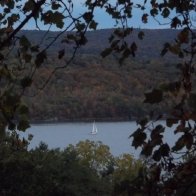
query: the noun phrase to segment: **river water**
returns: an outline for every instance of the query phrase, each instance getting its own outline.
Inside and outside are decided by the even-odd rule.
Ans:
[[[136,122],[96,122],[97,130],[98,128],[98,133],[95,135],[90,134],[92,129],[93,123],[78,123],[74,122],[72,123],[68,123],[46,124],[34,124],[25,132],[20,135],[26,137],[30,133],[34,135],[34,136],[29,146],[30,149],[38,146],[41,141],[45,142],[49,148],[59,148],[64,149],[70,144],[76,145],[80,141],[89,140],[96,141],[100,141],[104,144],[108,145],[112,154],[118,156],[124,153],[128,153],[134,155],[137,159],[139,156],[139,150],[135,150],[131,145],[131,139],[129,139],[130,134],[132,134],[137,128]],[[164,136],[164,140],[171,144],[175,142],[176,138],[170,129],[167,129]],[[163,124],[165,122],[160,122]]]

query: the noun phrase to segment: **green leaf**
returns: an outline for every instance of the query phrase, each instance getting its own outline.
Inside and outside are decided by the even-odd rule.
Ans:
[[[29,121],[27,120],[22,119],[24,120],[20,120],[18,126],[17,125],[17,130],[22,131],[26,131],[26,128],[27,130],[30,126]]]
[[[28,0],[25,4],[23,8],[23,12],[25,13],[29,12],[33,10],[35,5],[35,2],[31,0]]]
[[[80,38],[81,39],[76,40],[76,44],[80,46],[83,45],[85,45],[88,41],[86,37],[83,33],[81,33]]]
[[[7,104],[8,106],[9,107],[17,105],[20,101],[20,97],[15,94],[13,94],[9,91],[7,91],[4,96],[6,106]]]
[[[127,1],[125,0],[118,0],[119,5],[120,4],[123,4]]]
[[[177,124],[179,120],[177,119],[168,118],[167,120],[166,118],[166,123],[167,127],[171,127],[175,124]]]
[[[153,154],[153,157],[152,157],[156,162],[157,160],[157,162],[161,160],[161,153],[159,149],[157,150],[155,150]]]
[[[63,49],[59,51],[58,54],[58,58],[60,59],[64,56],[65,52],[65,50]]]
[[[12,122],[11,121],[8,125],[8,130],[12,130],[12,131],[16,129],[16,124]]]
[[[168,157],[170,152],[170,148],[168,144],[162,144],[159,150],[160,150],[161,154],[161,156],[165,157],[166,155]]]
[[[112,33],[111,35],[108,39],[110,44],[114,39],[115,37]]]
[[[129,56],[129,55],[133,53],[134,56],[134,51],[132,51],[128,48],[125,48],[123,52],[122,58],[123,60]]]
[[[138,38],[141,40],[143,40],[144,36],[145,35],[143,31],[140,31],[138,34]]]
[[[14,9],[15,3],[15,1],[13,0],[8,0],[10,1],[6,1],[6,5],[7,5],[9,9]]]
[[[6,7],[7,8],[4,8],[3,12],[7,14],[11,13],[11,10],[10,9]]]
[[[165,18],[166,18],[170,15],[170,11],[167,7],[165,8],[164,8],[161,15]]]
[[[67,34],[67,39],[70,40],[76,40],[76,36],[73,34]]]
[[[47,52],[43,51],[38,54],[37,55],[35,61],[36,66],[39,67],[41,66],[46,58],[46,53]]]
[[[92,20],[93,16],[92,12],[85,12],[83,15],[83,17],[86,22],[87,23],[88,23]]]
[[[147,156],[147,157],[152,155],[153,146],[149,143],[147,143],[146,145],[145,143],[143,150],[142,148],[141,154]]]
[[[61,6],[61,5],[55,2],[52,2],[52,9],[54,10],[58,10]]]
[[[163,92],[161,90],[155,89],[153,91],[149,93],[145,93],[145,98],[144,103],[148,103],[152,104],[159,103],[162,101],[163,97]]]
[[[166,128],[161,125],[157,125],[152,131],[151,133],[151,137],[152,141],[151,142],[153,146],[160,145],[162,142],[163,135],[160,134],[163,133],[165,129]]]
[[[183,135],[179,138],[175,144],[175,145],[172,149],[173,151],[177,151],[181,150],[184,146],[185,148],[186,143],[185,136],[185,134]]]
[[[125,37],[129,35],[131,35],[129,34],[133,32],[133,28],[125,28],[127,29],[123,30],[124,31],[124,35]]]
[[[35,45],[30,48],[31,52],[39,52],[39,45]]]
[[[157,125],[153,130],[152,134],[150,135],[153,135],[153,131],[155,135],[156,134],[158,133],[159,134],[164,132],[165,128],[163,125]]]
[[[32,134],[28,134],[28,139],[30,142],[33,138],[33,135]]]
[[[156,17],[154,16],[158,15],[158,10],[155,8],[151,9],[150,12],[151,16]]]
[[[129,136],[134,138],[133,139],[132,146],[133,146],[137,149],[139,146],[143,145],[145,140],[147,137],[145,132],[143,132],[143,130],[139,128],[131,135]]]
[[[64,24],[63,19],[65,18],[63,14],[56,11],[53,15],[53,19],[52,22],[56,24],[57,27],[61,29],[62,27],[63,29]]]
[[[165,43],[163,48],[161,52],[161,56],[164,56],[168,51],[170,47],[170,44],[169,43]]]
[[[186,147],[189,151],[190,150],[193,144],[194,139],[192,134],[190,133],[186,133],[185,136]]]
[[[164,91],[165,92],[170,92],[174,94],[178,93],[180,91],[181,85],[181,81],[176,81],[174,82],[168,83],[164,83],[160,85],[160,89]]]
[[[18,14],[12,14],[11,16],[7,18],[8,20],[8,26],[10,26],[10,27],[14,25],[14,23],[18,21],[20,17],[20,15]]]
[[[184,43],[189,43],[189,30],[186,28],[182,30],[178,35],[178,39],[182,45]]]
[[[135,53],[137,50],[137,46],[135,42],[133,42],[130,47],[132,55],[134,56],[132,57],[135,57]]]
[[[23,57],[25,61],[27,63],[31,62],[32,56],[31,55],[26,53],[26,55],[25,53]]]
[[[118,43],[121,41],[118,39],[116,40],[114,40],[111,44],[111,48],[115,49],[116,47],[117,49]]]
[[[178,28],[176,27],[181,26],[181,21],[178,17],[174,17],[172,20],[171,24],[171,28]]]
[[[26,37],[26,36],[23,35],[20,39],[19,43],[20,43],[21,46],[27,49],[30,47],[31,47],[31,43],[29,41]]]
[[[176,55],[179,55],[181,51],[181,48],[179,44],[174,44],[176,45],[170,45],[169,50],[170,52]]]
[[[124,33],[121,29],[117,28],[118,29],[115,29],[113,33],[115,33],[113,34],[119,37],[122,38],[124,37]]]
[[[96,30],[98,23],[93,20],[90,22],[89,28],[95,30]]]
[[[196,93],[191,93],[188,99],[188,104],[191,109],[195,112],[196,112]]]
[[[27,105],[23,104],[19,106],[19,111],[20,115],[27,114],[29,113],[29,109]]]
[[[21,86],[24,88],[31,86],[32,82],[32,79],[31,78],[27,76],[28,77],[23,78],[21,81]]]
[[[144,118],[140,120],[137,120],[137,124],[139,124],[142,128],[146,128],[145,127],[148,123],[149,122],[148,118]]]
[[[41,19],[44,21],[44,24],[53,24],[51,23],[55,24],[58,28],[63,28],[64,24],[63,19],[65,18],[63,14],[57,11],[53,12],[50,10],[48,11],[43,14]]]
[[[112,48],[106,48],[105,50],[101,52],[101,56],[104,58],[109,55],[110,55],[113,50]]]
[[[0,61],[5,59],[4,55],[0,53]]]
[[[135,52],[137,50],[137,46],[135,42],[132,43],[130,49],[131,47],[131,50]]]
[[[80,23],[78,22],[75,26],[77,30],[77,31],[82,32],[86,27],[85,23]]]
[[[6,0],[1,0],[0,3],[0,4],[3,8],[6,4]]]
[[[142,21],[143,23],[147,23],[148,21],[148,13],[147,15],[146,13],[142,15]]]

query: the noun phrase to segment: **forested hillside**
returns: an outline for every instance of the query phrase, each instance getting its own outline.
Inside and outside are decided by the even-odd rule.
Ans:
[[[131,120],[146,114],[149,110],[149,105],[143,103],[144,97],[144,93],[150,90],[154,87],[158,87],[165,82],[173,81],[177,80],[177,59],[172,54],[161,57],[160,53],[165,42],[175,38],[177,30],[144,30],[145,36],[142,41],[137,38],[138,29],[133,31],[133,35],[130,39],[136,42],[138,46],[136,56],[125,60],[123,64],[119,65],[118,60],[118,56],[114,54],[104,59],[100,55],[101,51],[108,46],[108,40],[111,30],[99,30],[95,32],[87,32],[88,43],[84,47],[80,48],[72,63],[65,69],[61,69],[55,73],[50,81],[42,91],[34,90],[42,86],[55,67],[66,65],[66,60],[58,59],[58,52],[66,45],[61,43],[62,37],[49,49],[49,56],[44,66],[39,70],[39,74],[34,80],[34,84],[28,92],[26,92],[25,102],[30,105],[31,117],[32,121],[56,121],[79,120],[90,120],[94,119],[101,120]],[[44,37],[45,32],[31,31],[22,31],[21,34],[24,34],[37,42],[39,40],[46,39],[50,39],[55,36],[56,32],[50,32],[47,38]],[[67,44],[65,48],[65,55],[69,58],[73,51],[73,46]],[[158,113],[160,109],[167,114],[167,104],[166,102],[161,105],[155,105]]]

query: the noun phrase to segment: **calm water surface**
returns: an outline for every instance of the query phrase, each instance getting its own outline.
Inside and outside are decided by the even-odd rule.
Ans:
[[[117,156],[126,153],[132,154],[136,157],[140,156],[139,155],[139,151],[134,149],[131,145],[131,140],[128,138],[130,134],[138,128],[135,122],[97,122],[96,125],[98,129],[98,134],[92,136],[90,133],[92,129],[92,123],[79,123],[73,122],[75,123],[69,123],[47,124],[43,124],[33,125],[21,136],[26,136],[30,133],[34,135],[33,139],[30,144],[29,148],[33,148],[39,145],[40,142],[42,141],[48,144],[49,148],[59,148],[64,149],[70,144],[76,144],[80,141],[88,140],[97,141],[101,141],[105,144],[109,146],[111,151],[113,155]],[[170,144],[174,143],[175,138],[170,129],[168,129],[164,136],[164,140],[167,140]]]

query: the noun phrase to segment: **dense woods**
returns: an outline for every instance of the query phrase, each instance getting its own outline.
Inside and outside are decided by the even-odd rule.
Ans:
[[[79,196],[88,195],[98,195],[103,196],[112,195],[117,196],[132,195],[132,194],[141,196],[148,191],[152,193],[160,186],[159,184],[148,180],[146,177],[151,172],[151,177],[154,181],[157,179],[156,172],[153,168],[148,168],[146,159],[135,160],[130,154],[123,154],[115,158],[110,152],[109,147],[100,142],[87,141],[81,141],[75,145],[69,145],[64,150],[56,149],[49,149],[46,143],[41,142],[35,149],[27,150],[28,144],[31,140],[16,140],[14,135],[7,137],[7,144],[1,144],[0,153],[0,194],[12,196],[19,195],[45,195],[49,196],[58,195],[75,195]],[[168,192],[174,189],[174,184],[175,186],[176,195],[183,195],[184,191],[188,195],[196,195],[195,182],[191,181],[191,186],[187,191],[186,188],[189,184],[188,177],[189,174],[187,168],[183,168],[180,166],[176,168],[182,182],[183,186],[176,184],[173,178],[167,180],[168,188]],[[182,160],[182,163],[187,164],[187,167],[193,167],[194,163],[191,159],[191,157]],[[186,169],[187,173],[183,173],[183,169]],[[149,189],[142,189],[149,186]]]
[[[40,195],[79,195],[114,195],[127,194],[129,191],[126,186],[132,181],[136,179],[140,173],[144,168],[142,161],[138,160],[139,161],[134,160],[132,156],[128,154],[124,154],[118,157],[114,157],[109,151],[109,147],[99,142],[94,142],[87,140],[88,141],[79,142],[76,146],[71,145],[67,147],[62,152],[58,149],[48,149],[47,145],[43,143],[33,150],[27,151],[24,143],[17,146],[17,152],[14,146],[6,145],[1,145],[0,154],[0,164],[1,168],[0,173],[0,195]]]
[[[177,64],[178,59],[173,55],[169,55],[165,58],[161,57],[160,52],[164,42],[175,37],[178,31],[174,30],[144,30],[146,36],[144,40],[139,40],[136,35],[139,30],[135,29],[134,39],[138,40],[141,45],[135,58],[126,60],[121,67],[117,60],[118,57],[114,55],[103,59],[100,56],[101,51],[107,46],[107,40],[112,30],[100,30],[96,32],[87,32],[88,43],[78,51],[78,54],[68,68],[56,72],[51,79],[46,88],[41,91],[37,90],[45,81],[55,67],[59,66],[64,63],[57,58],[55,53],[62,46],[58,42],[50,48],[48,58],[38,76],[34,80],[35,87],[33,89],[34,93],[30,89],[29,98],[27,93],[26,100],[29,106],[31,113],[30,117],[32,121],[70,121],[93,120],[93,119],[105,121],[106,120],[134,120],[139,117],[147,115],[149,110],[149,105],[143,103],[144,99],[144,92],[151,90],[155,87],[160,86],[164,83],[169,82],[176,78],[179,71]],[[22,31],[21,34],[31,37],[34,42],[38,42],[42,37],[45,32],[35,31]],[[150,108],[157,113],[168,113],[168,102]],[[66,55],[71,55],[72,46],[67,46]],[[161,35],[161,39],[152,45],[152,40]],[[56,33],[51,31],[48,37],[54,37]],[[35,93],[38,94],[31,99],[31,95]]]

